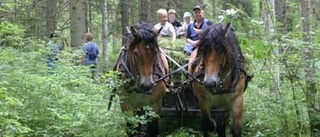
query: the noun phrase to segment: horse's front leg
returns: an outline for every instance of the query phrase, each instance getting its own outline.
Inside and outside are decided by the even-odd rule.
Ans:
[[[211,117],[211,111],[210,106],[209,108],[206,101],[200,101],[199,103],[202,115],[201,124],[201,128],[203,132],[203,137],[209,137],[209,132],[213,132],[216,128],[217,127],[216,123]]]
[[[228,123],[229,119],[228,121],[230,115],[229,112],[225,112],[224,111],[220,112],[216,112],[213,114],[211,115],[213,115],[215,120],[217,124],[216,133],[217,131],[218,137],[226,137],[226,127],[229,122]]]
[[[245,84],[246,76],[242,75],[240,75],[240,78],[236,87],[236,95],[233,102],[232,106],[233,116],[233,123],[231,128],[231,132],[233,136],[234,137],[241,137],[241,124],[242,120],[243,106],[243,97],[245,86]]]
[[[157,137],[157,136],[159,132],[159,124],[158,122],[159,120],[162,107],[162,103],[165,93],[166,87],[164,82],[159,82],[154,88],[153,86],[152,101],[152,108],[153,112],[158,116],[153,117],[149,123],[148,121],[147,137]]]
[[[147,130],[148,134],[147,136],[150,137],[157,137],[159,130],[158,118],[154,118],[153,120],[148,123],[148,132]]]
[[[201,118],[201,129],[203,133],[203,137],[208,137],[210,131],[214,131],[216,129],[216,125],[215,121],[211,118],[211,108],[210,99],[211,99],[209,91],[206,90],[203,86],[198,83],[193,83],[192,85],[193,89],[193,93],[196,98],[198,102],[197,101],[199,108],[200,108],[202,117]]]
[[[205,114],[202,115],[201,124],[201,128],[203,132],[203,137],[209,137],[209,132],[213,132],[216,128],[216,124],[215,121],[214,121],[210,118],[211,117]]]
[[[233,136],[234,137],[241,137],[241,125],[243,109],[243,96],[242,94],[237,97],[236,98],[233,104],[233,122],[231,130],[231,132]]]

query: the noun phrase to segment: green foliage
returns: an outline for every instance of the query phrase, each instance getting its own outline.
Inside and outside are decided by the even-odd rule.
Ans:
[[[23,27],[16,24],[14,24],[4,21],[5,22],[0,22],[0,46],[9,46],[18,48],[23,46],[23,38],[25,30]]]
[[[179,38],[174,41],[170,40],[172,39],[163,38],[159,38],[158,41],[159,45],[167,55],[168,55],[174,59],[179,61],[181,60],[188,59],[188,57],[185,53],[184,55],[183,49],[186,41],[185,38]]]
[[[113,72],[104,74],[110,69],[101,70],[98,81],[91,80],[88,68],[78,65],[82,53],[81,49],[66,49],[62,54],[54,74],[48,76],[45,61],[45,42],[29,36],[38,35],[40,39],[45,31],[43,16],[43,3],[33,3],[33,1],[19,1],[18,3],[10,2],[3,2],[0,9],[2,17],[0,27],[0,135],[11,137],[20,136],[125,136],[125,121],[127,117],[119,111],[119,100],[115,97],[111,110],[107,112],[108,101],[113,88],[121,85]],[[206,15],[210,16],[213,8],[219,11],[219,22],[231,22],[237,34],[240,45],[248,63],[248,72],[255,75],[245,94],[245,107],[243,117],[243,136],[309,136],[308,130],[311,122],[316,124],[320,122],[319,111],[308,116],[305,92],[304,71],[303,44],[301,40],[302,34],[300,30],[299,3],[295,2],[286,3],[288,33],[284,34],[277,33],[271,34],[265,32],[263,22],[258,21],[258,1],[254,0],[250,8],[228,5],[225,9],[220,11],[220,5],[211,8],[211,2],[206,1]],[[198,136],[200,133],[192,133],[185,127],[192,126],[198,129],[199,123],[181,118],[175,120],[184,124],[168,128],[173,125],[172,120],[159,126],[170,137]],[[180,64],[184,64],[188,57],[183,54],[184,39],[178,39],[174,41],[160,39],[159,43],[165,52]],[[120,37],[113,35],[108,37],[108,61],[99,63],[111,68],[117,58],[121,44]],[[311,33],[313,38],[312,48],[314,55],[314,59],[310,60],[317,72],[320,68],[319,35],[320,29],[313,29]],[[101,32],[99,10],[100,5],[98,1],[94,1],[92,29],[98,39]],[[69,19],[67,10],[59,10],[58,17],[58,25],[61,29],[69,25],[66,20]],[[119,26],[120,15],[115,14],[108,14],[114,18],[108,19],[109,27],[117,29],[115,33],[121,33]],[[178,13],[189,11],[195,4],[190,3],[176,9]],[[114,0],[109,3],[111,13],[119,13],[121,10],[113,11],[119,2]],[[128,117],[139,123],[145,122],[145,117]],[[130,22],[136,22],[138,15],[134,15]],[[139,8],[132,8],[133,14],[137,12]],[[280,85],[274,84],[276,80],[280,81]],[[167,133],[169,129],[178,129]],[[315,74],[317,80],[320,73]],[[319,92],[315,98],[320,98]],[[170,6],[176,7],[173,2]],[[275,23],[277,28],[280,23]],[[184,78],[174,77],[179,80]],[[156,13],[152,11],[152,17]],[[232,0],[238,2],[243,2],[238,0]],[[253,13],[247,11],[252,9]],[[257,18],[250,16],[254,14]],[[132,3],[137,4],[138,0]],[[314,120],[309,122],[310,118]]]
[[[0,64],[2,64],[0,70],[1,86],[0,95],[0,119],[2,122],[0,123],[1,131],[4,136],[105,136],[116,135],[123,136],[125,130],[119,131],[123,126],[124,119],[120,111],[107,111],[109,96],[112,90],[117,85],[105,85],[103,81],[114,76],[112,73],[108,74],[104,74],[102,78],[106,78],[95,82],[90,77],[89,69],[87,67],[71,65],[67,60],[61,58],[53,75],[47,74],[47,68],[45,61],[41,52],[27,52],[20,51],[10,48],[4,48],[0,54]]]
[[[200,132],[196,131],[193,131],[193,129],[180,128],[180,129],[167,136],[168,137],[197,137],[195,136],[199,137],[202,136]]]
[[[169,56],[180,65],[183,66],[183,65],[188,63],[189,56],[185,54],[183,49],[185,45],[186,39],[182,37],[183,38],[179,38],[174,41],[173,41],[170,39],[164,38],[160,38],[158,39],[160,47],[164,50],[162,51]],[[187,78],[184,74],[183,76],[183,72],[178,73],[174,74],[170,77],[170,81],[182,81],[186,79]],[[169,67],[170,71],[173,71],[179,68],[179,67],[168,58]],[[187,70],[187,66],[185,69]]]
[[[136,129],[140,126],[138,125],[144,125],[151,121],[152,119],[159,118],[159,116],[154,112],[152,108],[148,106],[144,106],[143,108],[137,108],[133,114],[133,112],[129,112],[125,113],[127,122],[131,124],[131,129],[127,129],[129,133],[134,134],[138,132],[139,131],[133,130]],[[138,113],[140,114],[136,114],[136,112]]]
[[[221,0],[221,4],[223,7],[223,9],[228,9],[232,7],[237,7],[237,9],[239,9],[243,11],[244,11],[244,13],[251,17],[252,17],[254,6],[253,8],[253,4],[252,0],[225,0],[222,2]]]

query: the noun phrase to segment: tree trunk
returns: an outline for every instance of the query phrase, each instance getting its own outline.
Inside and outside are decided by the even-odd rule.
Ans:
[[[84,35],[87,31],[88,30],[87,27],[86,14],[87,10],[86,9],[86,0],[70,0],[70,29],[71,47],[81,47],[85,42]]]
[[[317,106],[316,100],[317,94],[317,85],[316,72],[314,62],[314,58],[312,46],[312,40],[310,32],[311,30],[311,17],[310,4],[310,0],[300,0],[301,6],[301,19],[302,39],[304,48],[303,52],[304,58],[304,68],[305,76],[306,92],[306,97],[308,105],[308,112],[310,127],[311,136],[314,137],[318,129],[320,128],[320,124],[316,117],[318,116],[317,112],[315,110]]]
[[[264,17],[265,17],[265,22],[266,26],[265,27],[265,31],[269,33],[266,34],[269,34],[268,39],[274,41],[274,35],[276,30],[275,23],[276,25],[275,18],[275,0],[268,0],[268,2],[266,4],[266,9]],[[277,87],[280,87],[279,68],[277,62],[277,60],[273,59],[275,60],[271,60],[271,63],[274,64],[275,67],[271,68],[274,75],[273,78],[273,84],[270,85],[270,90],[273,91],[278,91]],[[279,55],[278,48],[276,47],[274,49],[274,53],[277,57]],[[273,45],[275,46],[277,45]]]
[[[199,5],[203,6],[204,4],[204,0],[198,0],[198,5]]]
[[[265,29],[266,33],[269,34],[268,39],[274,43],[278,42],[278,41],[275,36],[276,32],[275,11],[276,11],[275,6],[275,1],[278,1],[276,0],[270,0],[266,1],[261,1],[261,6],[260,11],[262,8],[261,15],[262,19],[265,23],[266,24]],[[278,93],[277,99],[278,98],[281,105],[281,112],[284,112],[286,107],[285,100],[281,91],[280,80],[280,69],[278,60],[275,58],[271,58],[270,61],[272,68],[270,68],[273,75],[272,83],[270,85],[270,92],[273,92]],[[281,117],[279,117],[283,119],[284,133],[284,135],[288,136],[290,134],[288,130],[289,130],[288,119],[286,115],[281,115]],[[279,55],[279,49],[278,44],[272,44],[270,45],[275,46],[272,53],[276,56],[278,57]]]
[[[122,32],[122,36],[126,36],[127,36],[127,32],[126,28],[129,24],[129,13],[128,11],[129,7],[127,3],[128,3],[128,0],[122,0],[120,1],[121,13],[121,20]],[[123,37],[122,40],[122,45],[125,45],[127,40],[125,37]]]
[[[216,0],[212,0],[212,4],[211,2],[212,6],[212,11],[213,15],[212,13],[213,17],[212,17],[214,21],[214,22],[218,22],[218,16],[217,5],[217,1]]]
[[[46,28],[47,28],[46,32],[46,36],[50,37],[49,36],[50,34],[54,32],[57,28],[57,23],[56,19],[57,11],[57,0],[47,0],[46,17]]]
[[[316,12],[318,23],[318,27],[320,27],[320,1],[317,0],[316,7],[317,11],[316,9]]]
[[[297,75],[291,69],[291,63],[286,62],[286,60],[281,61],[286,64],[285,65],[286,75],[289,75],[288,79],[290,82],[292,88],[291,92],[292,92],[293,99],[293,103],[295,108],[295,111],[297,119],[297,124],[299,131],[298,129],[296,133],[295,131],[295,136],[304,135],[308,134],[304,129],[305,129],[305,125],[304,127],[301,117],[303,117],[301,110],[298,105],[297,100],[299,100],[299,96],[298,98],[296,91],[297,92],[294,87],[295,85],[295,81],[293,78],[294,75]],[[286,9],[286,1],[284,0],[276,0],[275,3],[275,12],[277,25],[279,23],[281,24],[277,26],[277,32],[283,35],[277,35],[278,42],[280,43],[284,43],[281,38],[284,35],[288,32],[287,20]],[[288,52],[282,52],[283,50],[278,51],[281,52],[280,54],[287,54],[282,58],[286,58],[286,56],[292,54],[288,49],[291,48],[286,45],[281,44],[278,46],[281,46],[280,49],[286,49],[287,51]]]
[[[140,17],[140,21],[142,21],[149,22],[148,18],[149,19],[150,8],[150,4],[149,0],[140,0],[140,14],[139,12]]]
[[[278,32],[283,33],[281,34],[285,34],[287,32],[286,19],[286,15],[285,0],[275,0],[275,7],[276,21],[281,23],[281,25],[277,27]]]
[[[319,28],[320,26],[320,1],[318,0],[312,0],[312,5],[311,3],[312,7],[312,11],[314,14],[313,13],[316,22],[317,22],[315,25],[316,28]]]
[[[93,26],[93,20],[94,20],[93,16],[92,7],[93,1],[87,0],[86,0],[87,6],[86,6],[88,10],[87,14],[88,20],[87,18],[88,21],[87,22],[88,26],[87,24],[88,28],[88,31],[91,32],[92,32]]]
[[[158,9],[159,1],[151,0],[150,7],[150,14],[152,18],[151,18],[150,22],[154,24],[156,24],[158,21],[157,17],[156,12]]]
[[[102,59],[104,63],[107,63],[108,59],[107,58],[107,34],[108,30],[107,25],[107,19],[106,15],[108,15],[107,12],[107,0],[103,0],[102,13],[102,45],[103,49],[102,54]]]
[[[263,4],[263,0],[259,0],[259,17],[261,21],[264,21],[264,13]]]

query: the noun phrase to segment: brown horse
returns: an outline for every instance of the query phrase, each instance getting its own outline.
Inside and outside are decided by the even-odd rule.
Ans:
[[[188,71],[198,78],[198,81],[193,80],[192,85],[193,93],[197,99],[202,115],[201,127],[202,127],[204,137],[209,137],[209,131],[216,131],[219,137],[226,137],[226,127],[229,123],[230,115],[232,115],[233,121],[231,129],[231,133],[235,137],[241,136],[241,123],[243,107],[243,95],[249,80],[253,77],[247,75],[244,64],[244,59],[237,40],[230,24],[225,25],[220,23],[212,25],[205,30],[200,35],[200,39],[196,46],[197,47],[190,57],[190,63]]]
[[[123,80],[129,81],[119,88],[118,93],[120,98],[122,111],[127,112],[132,112],[138,115],[143,115],[145,112],[141,109],[145,106],[151,107],[154,112],[159,115],[161,111],[162,105],[162,101],[165,94],[166,89],[166,85],[164,80],[158,80],[162,77],[168,73],[168,63],[162,52],[162,51],[159,47],[157,40],[157,33],[153,30],[151,25],[146,23],[140,23],[130,28],[131,32],[130,40],[129,44],[125,46],[122,50],[120,54],[119,58],[115,67],[116,70],[121,72]],[[153,118],[145,125],[139,125],[139,127],[134,129],[139,133],[135,134],[128,133],[128,136],[140,136],[153,137],[157,136],[158,132],[158,118]],[[127,125],[127,129],[132,130],[133,125],[129,122]]]

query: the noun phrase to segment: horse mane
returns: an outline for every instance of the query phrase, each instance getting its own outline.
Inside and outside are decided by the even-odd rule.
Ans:
[[[202,32],[201,32],[199,41],[197,45],[199,47],[200,55],[199,51],[197,56],[201,55],[200,54],[205,55],[209,53],[207,52],[212,50],[212,49],[216,50],[218,54],[225,54],[227,58],[228,64],[231,65],[233,64],[240,59],[242,60],[244,59],[239,46],[239,43],[235,35],[232,27],[222,23],[217,23],[219,24],[214,24],[209,26]]]
[[[144,42],[150,46],[150,48],[155,48],[157,50],[159,48],[157,40],[157,35],[154,33],[152,25],[148,23],[142,22],[139,23],[131,27],[131,31],[133,35],[133,38],[129,45],[129,50],[133,50],[135,47],[135,45],[141,42]]]

